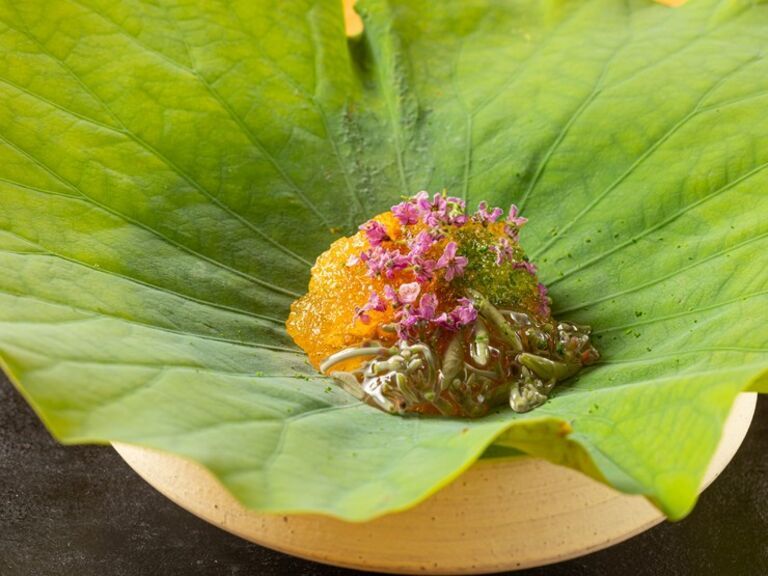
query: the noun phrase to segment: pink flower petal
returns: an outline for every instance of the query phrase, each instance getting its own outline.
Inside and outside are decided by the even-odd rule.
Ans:
[[[390,239],[384,226],[380,223],[374,220],[370,220],[359,227],[359,229],[365,232],[368,240],[372,247],[376,247],[380,245],[382,241]]]
[[[383,287],[384,298],[394,304],[399,304],[399,300],[396,291],[388,284]]]
[[[419,282],[413,282],[407,283],[401,285],[398,290],[398,296],[400,301],[405,304],[409,304],[415,302],[418,297],[421,288]]]
[[[425,293],[421,298],[419,304],[419,313],[421,317],[428,320],[434,318],[438,303],[437,297],[433,294],[429,293]]]
[[[403,225],[411,225],[417,223],[419,219],[420,213],[418,206],[411,201],[406,201],[393,206],[392,206],[391,211],[400,222]]]

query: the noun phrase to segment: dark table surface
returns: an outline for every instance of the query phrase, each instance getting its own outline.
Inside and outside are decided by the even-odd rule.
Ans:
[[[0,375],[0,576],[98,576],[341,575],[364,574],[296,559],[247,542],[214,528],[171,503],[140,479],[110,447],[63,447],[55,443],[8,381]],[[702,496],[694,512],[680,523],[665,523],[618,546],[571,561],[538,569],[514,573],[520,575],[563,576],[633,574],[661,576],[672,575],[768,575],[768,430],[768,397],[760,398],[751,430],[732,463]]]

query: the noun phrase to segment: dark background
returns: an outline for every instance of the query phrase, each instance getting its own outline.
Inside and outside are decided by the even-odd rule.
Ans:
[[[6,378],[0,374],[0,576],[197,576],[246,575],[351,576],[363,573],[302,561],[244,541],[209,525],[172,504],[139,478],[110,447],[63,447],[56,444]],[[549,567],[514,573],[521,576],[644,575],[768,575],[768,462],[763,455],[768,447],[768,397],[760,397],[751,430],[733,461],[701,498],[692,515],[677,524],[666,523],[615,547]]]

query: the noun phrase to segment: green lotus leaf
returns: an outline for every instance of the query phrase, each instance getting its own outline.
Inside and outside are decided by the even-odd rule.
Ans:
[[[0,8],[0,353],[4,368],[56,437],[66,443],[121,441],[168,451],[202,463],[247,506],[269,512],[314,512],[360,521],[412,506],[456,477],[494,443],[496,454],[521,450],[575,467],[628,492],[645,494],[673,519],[688,513],[734,397],[743,390],[768,391],[768,168],[768,61],[765,56],[768,7],[755,2],[698,0],[674,10],[646,0],[362,1],[364,34],[347,40],[340,1],[2,0]],[[604,360],[558,390],[551,402],[525,416],[504,410],[477,421],[389,416],[348,397],[311,369],[284,329],[290,303],[307,288],[310,264],[335,239],[407,194],[445,189],[470,201],[520,205],[530,221],[521,239],[551,289],[557,317],[593,325]]]

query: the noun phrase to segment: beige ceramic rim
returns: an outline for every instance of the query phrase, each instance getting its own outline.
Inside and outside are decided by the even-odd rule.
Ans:
[[[661,522],[665,517],[643,497],[623,495],[573,470],[529,457],[476,463],[453,483],[414,508],[363,523],[351,523],[316,515],[265,515],[244,509],[202,466],[172,455],[117,443],[114,448],[141,477],[172,501],[208,522],[245,539],[279,551],[323,563],[364,570],[409,574],[477,574],[535,567],[587,554],[627,539]],[[748,430],[756,404],[756,393],[743,393],[735,401],[719,445],[702,484],[703,490],[720,474],[736,452]]]

